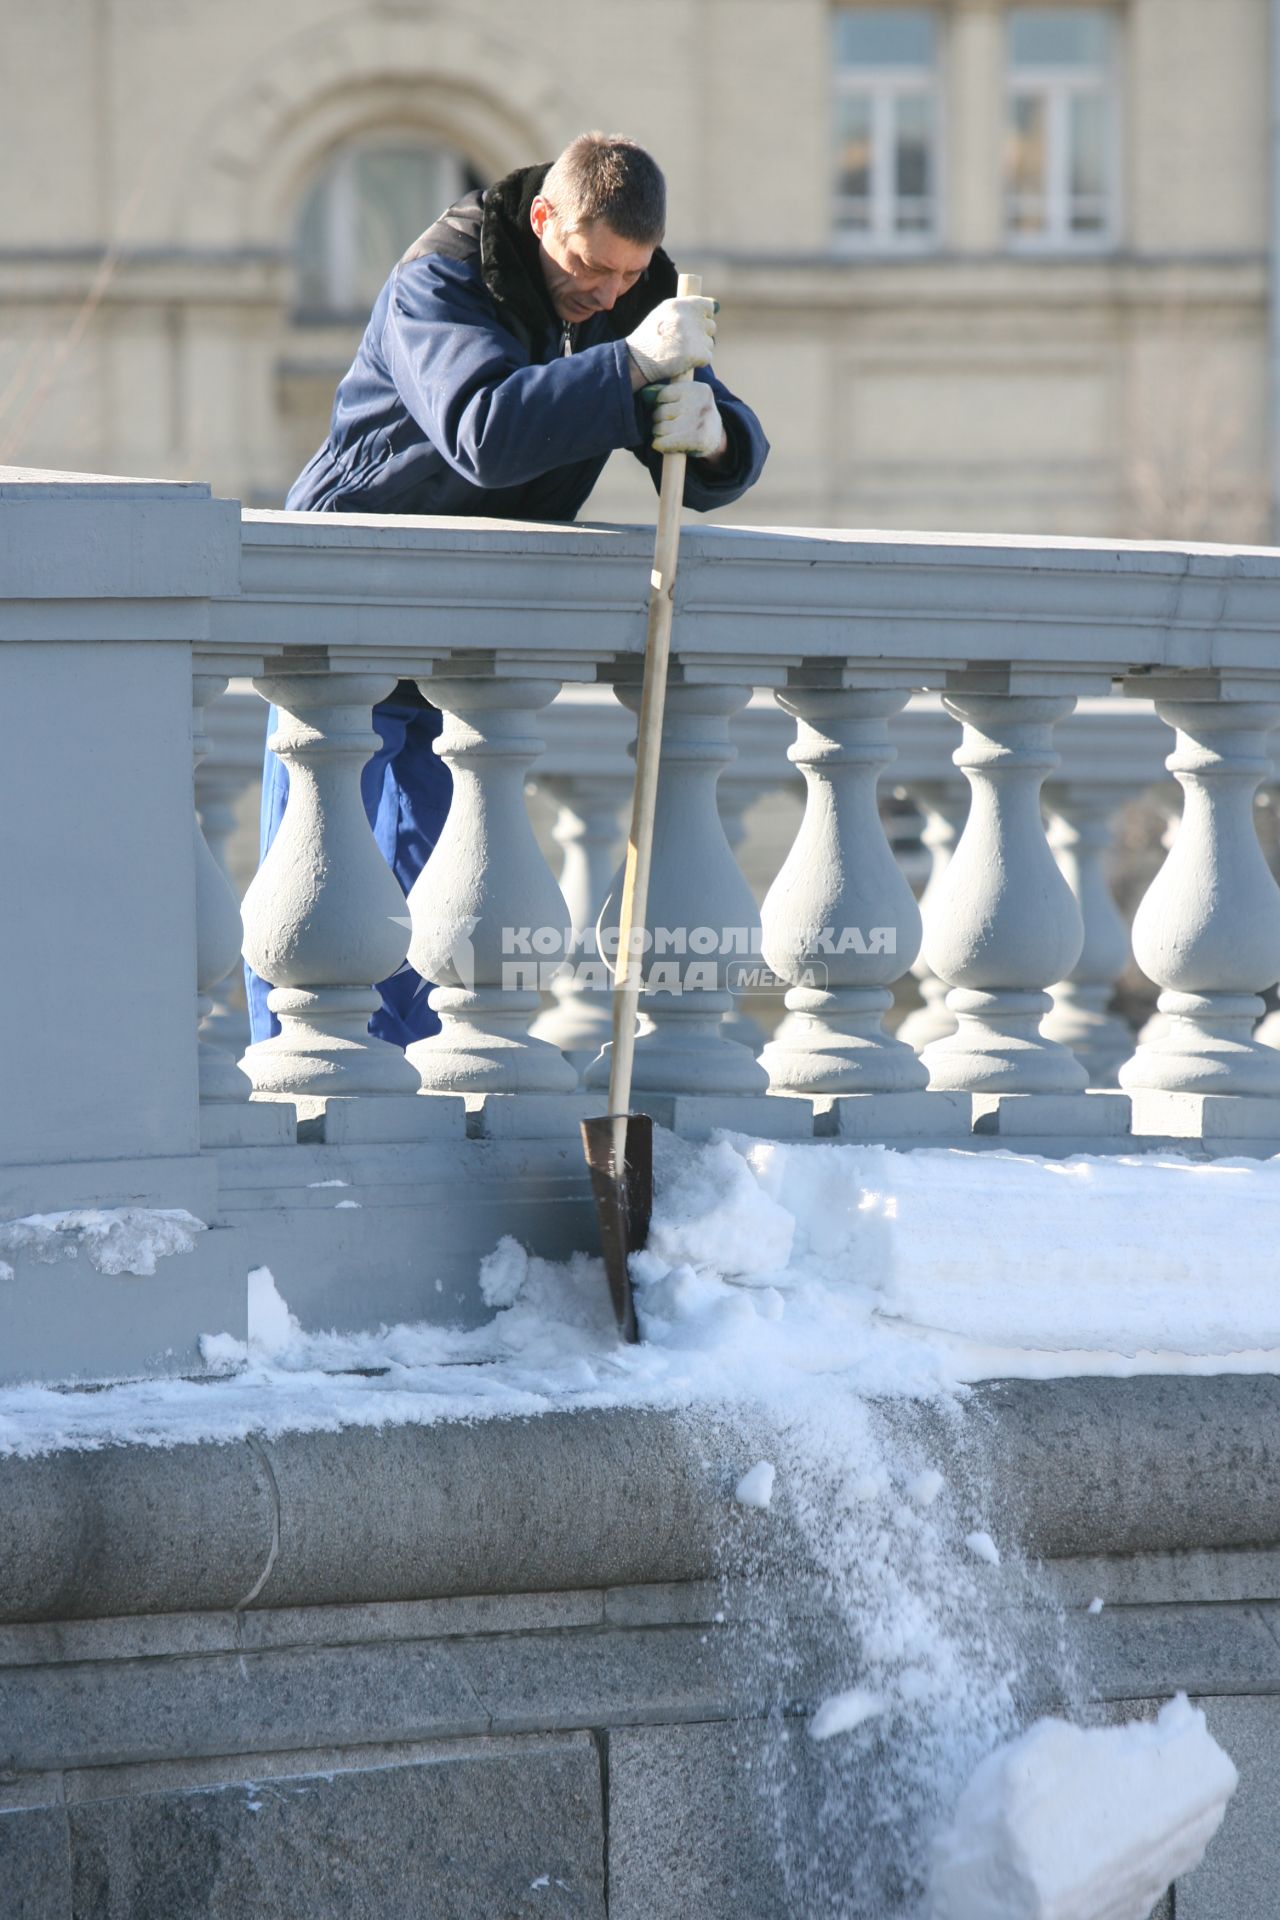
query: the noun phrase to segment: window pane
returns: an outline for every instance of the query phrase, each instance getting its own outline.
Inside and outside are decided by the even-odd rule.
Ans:
[[[1010,59],[1013,66],[1069,66],[1106,67],[1110,56],[1110,14],[1103,9],[1037,7],[1014,9],[1009,15]]]
[[[1012,97],[1006,152],[1007,224],[1011,232],[1039,233],[1044,228],[1047,154],[1047,101],[1039,94],[1020,94]]]
[[[305,313],[352,314],[367,309],[405,249],[465,187],[480,184],[451,151],[420,146],[371,145],[347,147],[334,156],[312,188],[300,213],[297,248],[299,305]]]
[[[925,8],[846,7],[836,13],[836,58],[841,66],[861,67],[896,66],[930,67],[933,61],[934,45],[934,20],[932,10]]]
[[[413,149],[375,148],[355,155],[355,233],[356,285],[349,290],[354,305],[370,304],[397,260],[416,237],[444,210],[454,176],[450,170],[447,185],[444,157],[438,153]]]
[[[1102,199],[1106,194],[1108,167],[1108,121],[1106,101],[1099,93],[1077,93],[1070,99],[1070,190],[1073,197]]]
[[[872,103],[869,95],[855,94],[842,97],[836,101],[837,140],[836,157],[836,187],[839,195],[853,199],[864,199],[869,204],[872,187]]]
[[[898,197],[926,197],[932,191],[933,106],[929,96],[903,93],[897,99],[895,157],[895,192]]]

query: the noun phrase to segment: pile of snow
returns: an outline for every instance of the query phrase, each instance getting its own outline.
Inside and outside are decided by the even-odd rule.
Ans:
[[[1151,1722],[1088,1730],[1046,1718],[984,1759],[960,1799],[954,1822],[935,1847],[932,1920],[1145,1920],[1170,1883],[1196,1866],[1221,1822],[1238,1777],[1234,1765],[1208,1732],[1205,1717],[1180,1694]]]

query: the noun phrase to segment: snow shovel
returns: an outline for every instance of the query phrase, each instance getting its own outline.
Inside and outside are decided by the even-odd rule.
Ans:
[[[606,1274],[620,1332],[628,1343],[638,1340],[628,1256],[646,1245],[653,1202],[652,1119],[629,1109],[670,642],[686,455],[667,453],[663,457],[637,740],[632,815],[622,889],[612,1012],[612,1042],[607,1114],[581,1121],[584,1150],[597,1209]],[[700,275],[680,275],[676,297],[698,296],[701,290]]]

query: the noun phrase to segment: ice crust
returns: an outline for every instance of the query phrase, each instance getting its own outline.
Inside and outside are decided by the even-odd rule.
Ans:
[[[1205,1716],[1180,1694],[1163,1708],[1155,1722],[1087,1730],[1057,1719],[1044,1719],[982,1760],[960,1799],[953,1824],[935,1846],[931,1920],[1145,1920],[1170,1883],[1195,1867],[1220,1824],[1238,1778],[1234,1765],[1208,1732]]]

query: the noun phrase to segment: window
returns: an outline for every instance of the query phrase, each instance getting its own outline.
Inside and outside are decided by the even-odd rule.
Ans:
[[[1006,132],[1006,233],[1013,246],[1035,248],[1098,248],[1114,241],[1116,169],[1115,29],[1111,14],[1098,8],[1017,7],[1008,18],[1008,94]]]
[[[451,202],[481,182],[457,155],[446,150],[400,140],[347,146],[332,158],[313,185],[304,204],[298,230],[298,307],[305,318],[364,317],[395,263],[416,238]]]
[[[934,12],[926,8],[845,6],[835,13],[835,224],[840,239],[856,247],[906,249],[935,245],[938,221],[936,31]]]

